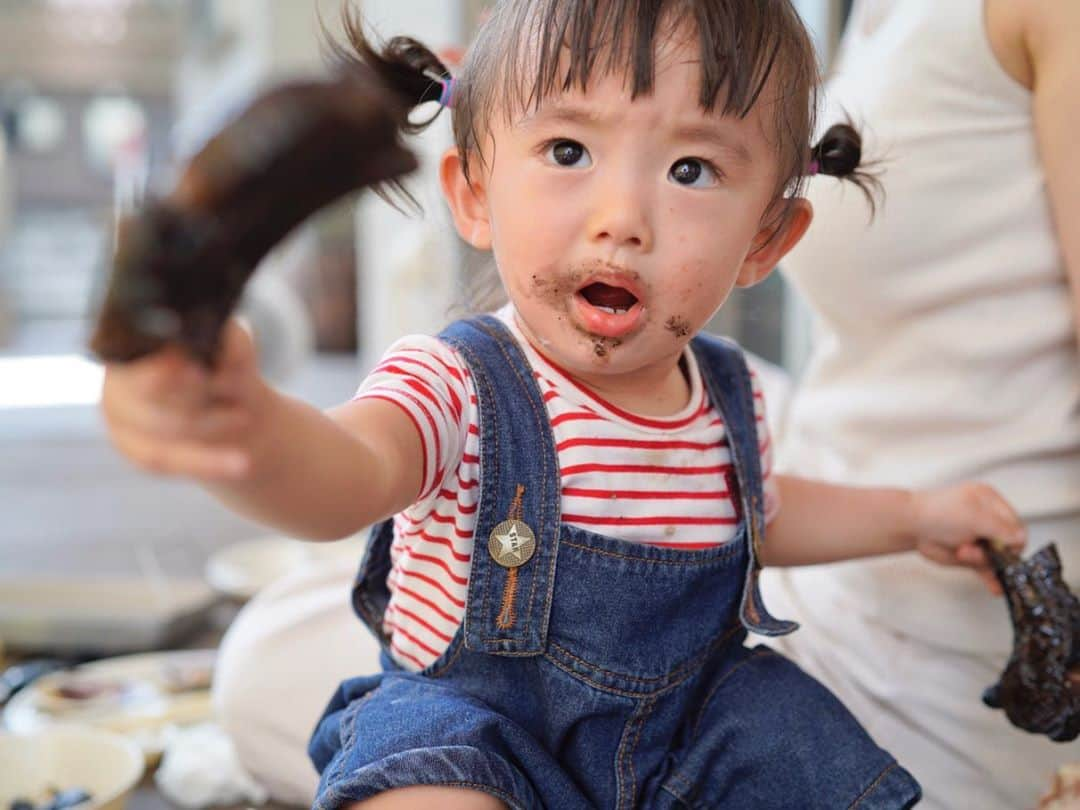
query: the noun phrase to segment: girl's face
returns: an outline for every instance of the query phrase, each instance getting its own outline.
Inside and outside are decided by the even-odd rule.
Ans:
[[[539,108],[508,124],[500,112],[493,117],[490,138],[466,205],[447,188],[459,231],[476,246],[493,250],[501,280],[515,306],[522,329],[542,351],[580,379],[610,391],[621,380],[659,379],[676,369],[681,349],[718,309],[735,285],[758,282],[798,238],[810,220],[809,207],[800,201],[786,227],[765,249],[756,250],[772,232],[763,231],[763,218],[775,195],[778,165],[775,147],[766,138],[771,110],[763,99],[744,119],[701,111],[698,100],[699,67],[695,47],[674,43],[658,51],[653,93],[631,100],[622,75],[595,76],[588,89],[550,95]]]

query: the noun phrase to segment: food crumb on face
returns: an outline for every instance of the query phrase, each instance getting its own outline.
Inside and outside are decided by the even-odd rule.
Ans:
[[[687,320],[681,316],[672,316],[665,322],[665,328],[678,338],[686,337],[690,332],[690,327]]]
[[[602,358],[606,357],[610,351],[620,346],[622,341],[617,338],[596,337],[594,341],[593,349],[596,356]]]

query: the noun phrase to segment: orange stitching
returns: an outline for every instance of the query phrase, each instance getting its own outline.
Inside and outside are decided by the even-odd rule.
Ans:
[[[509,568],[503,593],[501,609],[496,621],[497,627],[501,629],[510,629],[515,623],[515,603],[517,588],[517,568]]]
[[[636,773],[633,762],[633,754],[641,735],[646,719],[652,711],[655,704],[655,700],[643,700],[634,710],[633,714],[626,724],[617,753],[617,796],[618,808],[624,808],[624,800],[631,806],[636,793]],[[626,786],[623,781],[629,779],[629,791],[625,790]]]
[[[643,731],[646,718],[652,710],[654,704],[646,701],[643,712],[639,719],[632,744],[627,751],[627,761],[629,766],[630,792],[626,795],[631,804],[636,796],[636,770],[634,765],[633,756],[635,752]]]
[[[516,619],[515,607],[518,581],[518,571],[516,567],[508,569],[507,578],[503,592],[500,611],[496,619],[496,627],[504,630],[513,627]],[[522,521],[522,500],[525,489],[524,485],[518,484],[511,504],[508,511],[507,520]]]
[[[897,766],[896,763],[892,763],[883,770],[877,777],[872,784],[863,791],[850,806],[850,808],[856,808],[868,796],[870,792],[876,789],[885,776]]]
[[[515,520],[522,521],[522,497],[525,489],[524,485],[517,484],[515,495],[510,506],[507,518],[509,520]]]

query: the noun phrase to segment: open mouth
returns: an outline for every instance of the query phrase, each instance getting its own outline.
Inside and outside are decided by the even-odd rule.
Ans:
[[[625,287],[596,281],[588,284],[577,291],[574,297],[577,303],[577,311],[583,326],[592,334],[613,338],[622,337],[634,330],[640,323],[645,310],[637,295]]]
[[[595,308],[613,315],[626,313],[639,301],[628,289],[595,282],[580,290],[579,294],[583,297],[588,304]]]

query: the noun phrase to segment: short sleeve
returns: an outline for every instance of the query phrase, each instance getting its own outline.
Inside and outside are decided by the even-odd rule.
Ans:
[[[766,525],[778,515],[780,507],[779,493],[774,474],[774,451],[772,438],[768,424],[764,393],[757,374],[751,371],[755,418],[758,440],[765,502],[764,507]]]
[[[468,430],[470,383],[468,369],[455,351],[435,337],[419,335],[405,337],[393,344],[361,385],[354,399],[380,399],[393,403],[403,410],[415,427],[421,439],[423,454],[422,486],[417,500],[423,500],[439,487],[448,471],[456,470],[463,456]]]

